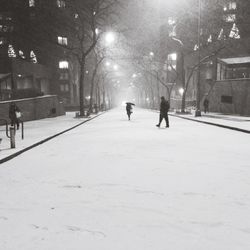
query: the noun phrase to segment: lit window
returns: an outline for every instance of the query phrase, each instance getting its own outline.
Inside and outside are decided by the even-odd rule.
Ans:
[[[229,14],[224,16],[224,20],[227,22],[235,22],[236,18],[236,15],[234,14]]]
[[[6,44],[6,38],[2,37],[0,37],[0,46]]]
[[[210,35],[207,41],[209,43],[213,42],[212,41],[212,35]]]
[[[31,51],[30,54],[30,58],[33,63],[37,63],[37,59],[35,54],[34,51]]]
[[[68,61],[60,61],[59,64],[59,68],[62,69],[68,69],[69,65]]]
[[[29,7],[34,7],[35,5],[35,0],[29,0]]]
[[[65,8],[66,4],[65,5],[65,0],[57,0],[57,6],[60,8]]]
[[[58,36],[58,43],[62,45],[67,45],[68,43],[67,37],[64,37]]]
[[[218,40],[220,40],[224,39],[224,29],[221,29],[219,35],[218,36]]]
[[[176,21],[174,17],[169,17],[168,19],[168,23],[169,25],[173,25],[177,22]]]
[[[175,53],[170,54],[168,56],[168,60],[172,61],[176,61],[177,59],[177,54]]]
[[[229,36],[231,38],[236,39],[240,39],[239,29],[238,28],[235,23],[234,23],[230,33]]]
[[[14,49],[12,45],[10,44],[8,47],[8,56],[11,57],[15,58],[16,56],[15,50]]]
[[[237,3],[235,1],[231,1],[230,3],[229,1],[229,10],[236,10],[237,8]]]
[[[23,51],[19,50],[19,55],[22,59],[26,59],[25,58]]]
[[[173,54],[169,54],[168,57],[168,70],[171,71],[172,69],[176,69],[176,65],[177,55],[176,53],[171,53]]]

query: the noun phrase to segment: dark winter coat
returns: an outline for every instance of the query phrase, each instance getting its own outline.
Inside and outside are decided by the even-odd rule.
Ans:
[[[132,105],[136,105],[132,103],[126,103],[126,109],[127,113],[131,113],[132,111]]]
[[[204,107],[208,107],[209,105],[209,100],[207,99],[205,99],[203,103]]]
[[[170,106],[168,101],[164,99],[161,100],[160,109],[160,114],[164,116],[167,116]]]
[[[9,109],[9,117],[12,121],[13,120],[17,119],[16,115],[17,114],[15,113],[20,111],[16,104],[15,103],[11,103]]]

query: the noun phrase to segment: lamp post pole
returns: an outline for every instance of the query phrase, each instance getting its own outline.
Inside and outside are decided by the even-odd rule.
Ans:
[[[200,61],[201,57],[200,50],[201,45],[200,42],[201,22],[201,0],[198,0],[198,19],[198,60],[197,77],[196,95],[196,107],[195,116],[197,117],[201,116],[200,103],[200,85],[201,71],[200,73],[201,68]]]

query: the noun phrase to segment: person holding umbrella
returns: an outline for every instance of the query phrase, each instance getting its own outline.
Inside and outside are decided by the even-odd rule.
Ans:
[[[131,106],[135,106],[135,104],[130,102],[126,102],[126,111],[128,116],[128,120],[130,120],[130,117],[133,112],[132,111],[133,107]]]

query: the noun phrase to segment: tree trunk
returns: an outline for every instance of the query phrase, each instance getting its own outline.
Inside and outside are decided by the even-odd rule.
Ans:
[[[80,107],[80,116],[84,116],[85,115],[84,108],[84,87],[85,71],[85,59],[83,59],[80,64],[80,74],[79,91],[79,97],[80,101],[79,99]]]

